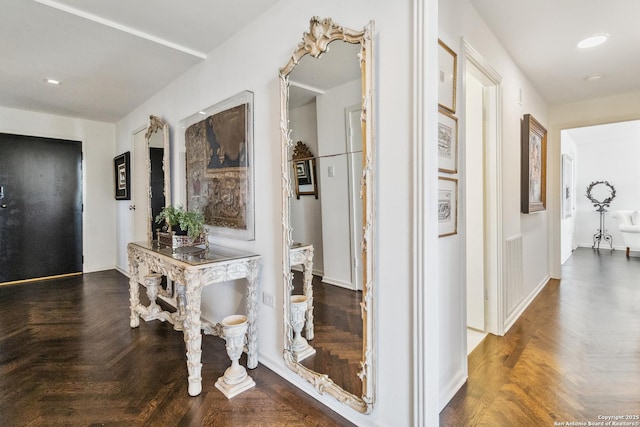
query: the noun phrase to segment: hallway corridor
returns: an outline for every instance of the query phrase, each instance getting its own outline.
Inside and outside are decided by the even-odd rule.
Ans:
[[[469,380],[440,414],[440,426],[527,426],[596,425],[612,420],[623,426],[640,426],[640,257],[626,258],[624,252],[578,248],[562,268],[562,281],[551,280],[504,338],[490,335],[469,355]]]

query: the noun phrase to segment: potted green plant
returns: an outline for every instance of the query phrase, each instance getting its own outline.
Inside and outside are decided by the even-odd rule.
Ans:
[[[187,211],[180,205],[176,207],[172,206],[167,206],[162,209],[159,214],[155,217],[155,221],[159,224],[163,222],[167,224],[168,231],[173,231],[179,235],[188,235],[190,238],[195,239],[199,237],[204,230],[204,217],[202,213],[195,211]]]

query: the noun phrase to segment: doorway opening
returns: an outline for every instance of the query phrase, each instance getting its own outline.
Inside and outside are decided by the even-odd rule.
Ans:
[[[501,141],[500,137],[501,99],[501,85],[502,79],[469,44],[465,42],[464,96],[465,110],[464,131],[464,153],[462,157],[464,164],[464,193],[465,265],[467,336],[467,355],[489,333],[503,335],[502,290],[502,240],[501,217],[502,208],[501,191]]]
[[[560,130],[560,138],[561,171],[560,178],[560,219],[561,239],[560,246],[561,264],[564,264],[578,247],[595,248],[603,255],[610,254],[614,250],[626,251],[627,243],[623,234],[618,229],[619,220],[612,215],[614,211],[625,211],[632,212],[640,209],[640,172],[635,164],[640,152],[640,147],[637,143],[637,137],[640,133],[640,119],[612,123],[591,125]],[[603,213],[603,232],[611,237],[611,241],[597,241],[596,237],[600,228],[600,214],[589,199],[585,195],[590,185],[599,182],[607,182],[615,191],[615,195]],[[596,185],[592,190],[592,195],[600,201],[610,196],[610,188],[606,185]],[[633,250],[638,248],[631,248],[630,256],[634,256]]]

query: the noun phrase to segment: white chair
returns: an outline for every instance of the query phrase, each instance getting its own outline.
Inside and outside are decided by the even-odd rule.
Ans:
[[[630,251],[631,248],[640,250],[640,210],[620,210],[612,212],[611,217],[617,219],[618,223],[618,228],[623,237],[626,248],[626,256],[629,257]]]

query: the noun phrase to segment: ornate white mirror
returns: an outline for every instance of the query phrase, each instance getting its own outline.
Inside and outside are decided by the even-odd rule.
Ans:
[[[148,155],[147,160],[148,194],[147,220],[148,227],[147,234],[150,240],[157,240],[156,230],[159,226],[154,220],[163,207],[171,205],[170,158],[169,125],[156,116],[151,115],[149,125],[146,132],[145,137]]]
[[[373,78],[372,41],[373,21],[360,31],[343,28],[331,20],[314,18],[288,63],[280,70],[283,206],[284,349],[286,365],[312,384],[319,393],[327,393],[359,412],[370,413],[375,400],[374,289],[374,236],[375,218],[374,205]],[[300,197],[300,186],[311,183],[318,187],[313,197]],[[305,147],[305,153],[301,155],[299,142]],[[301,165],[301,159],[309,162]]]

